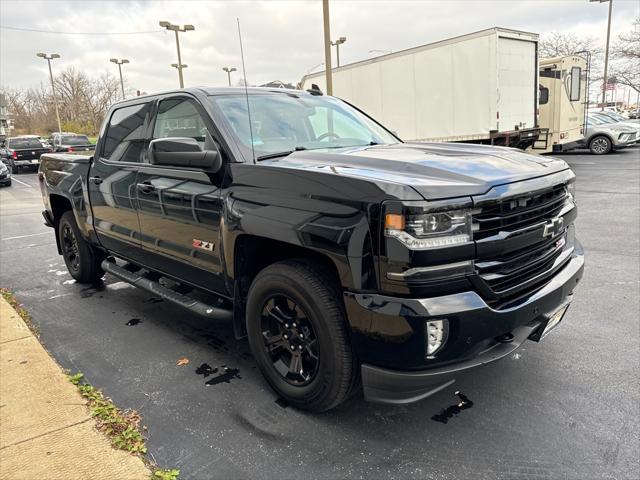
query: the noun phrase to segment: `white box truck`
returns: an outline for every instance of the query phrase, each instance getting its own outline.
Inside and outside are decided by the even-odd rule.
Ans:
[[[333,70],[333,94],[362,109],[407,141],[450,141],[473,142],[527,148],[537,140],[539,133],[537,121],[538,95],[538,34],[500,28],[493,28],[338,67]],[[310,89],[315,83],[322,91],[326,90],[325,72],[305,75],[301,81],[303,89]]]

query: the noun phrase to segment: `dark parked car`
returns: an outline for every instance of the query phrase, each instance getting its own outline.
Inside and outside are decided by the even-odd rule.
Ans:
[[[0,186],[9,186],[12,184],[11,175],[12,173],[10,167],[7,166],[4,162],[0,161]]]
[[[108,113],[94,155],[45,154],[40,171],[45,223],[54,228],[58,248],[72,276],[80,282],[96,282],[106,272],[205,317],[232,321],[238,338],[247,336],[258,367],[277,394],[295,406],[320,412],[338,405],[361,386],[366,400],[401,404],[422,399],[453,383],[460,373],[508,356],[529,339],[538,341],[561,321],[583,272],[583,250],[575,235],[575,176],[564,161],[500,147],[458,144],[407,144],[365,114],[316,90],[252,89],[191,89],[136,98],[113,105]],[[559,365],[557,375],[560,386],[564,373]]]
[[[40,158],[43,153],[50,153],[52,149],[43,146],[42,142],[35,136],[19,136],[6,139],[6,149],[3,155],[7,162],[13,172],[17,172],[24,168],[37,169],[40,162]]]
[[[70,134],[57,134],[53,136],[51,144],[55,152],[91,151],[95,149],[95,145],[91,143],[89,139],[86,135]]]

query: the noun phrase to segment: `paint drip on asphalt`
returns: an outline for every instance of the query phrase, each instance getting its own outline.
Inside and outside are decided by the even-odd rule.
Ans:
[[[473,406],[473,402],[467,397],[462,393],[456,390],[455,394],[459,397],[460,401],[456,404],[450,406],[445,409],[443,409],[438,413],[432,416],[431,419],[440,423],[447,424],[450,418],[459,414],[463,410],[469,409]]]

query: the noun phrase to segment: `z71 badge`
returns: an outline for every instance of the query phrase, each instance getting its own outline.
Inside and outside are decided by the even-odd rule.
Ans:
[[[214,250],[214,243],[212,242],[208,242],[196,239],[193,239],[192,247],[211,252]]]

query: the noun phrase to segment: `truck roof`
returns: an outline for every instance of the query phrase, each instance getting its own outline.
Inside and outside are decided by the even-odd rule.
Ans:
[[[343,65],[333,68],[334,72],[342,70],[346,70],[354,67],[387,60],[388,59],[408,55],[425,50],[436,48],[449,44],[456,43],[474,38],[497,34],[511,38],[528,40],[537,42],[539,37],[537,33],[523,31],[499,27],[494,27],[482,30],[445,39],[378,56]],[[326,75],[323,70],[302,76],[301,84],[304,84],[304,80]]]
[[[294,93],[297,95],[312,95],[306,91],[282,88],[270,87],[240,87],[210,87],[201,86],[197,87],[191,87],[157,92],[150,94],[138,96],[119,101],[113,104],[114,106],[127,104],[142,99],[146,99],[169,94],[189,93],[194,94],[217,95],[235,95],[240,94],[244,96],[245,92],[250,95],[255,94],[263,94],[268,92],[275,93]]]

